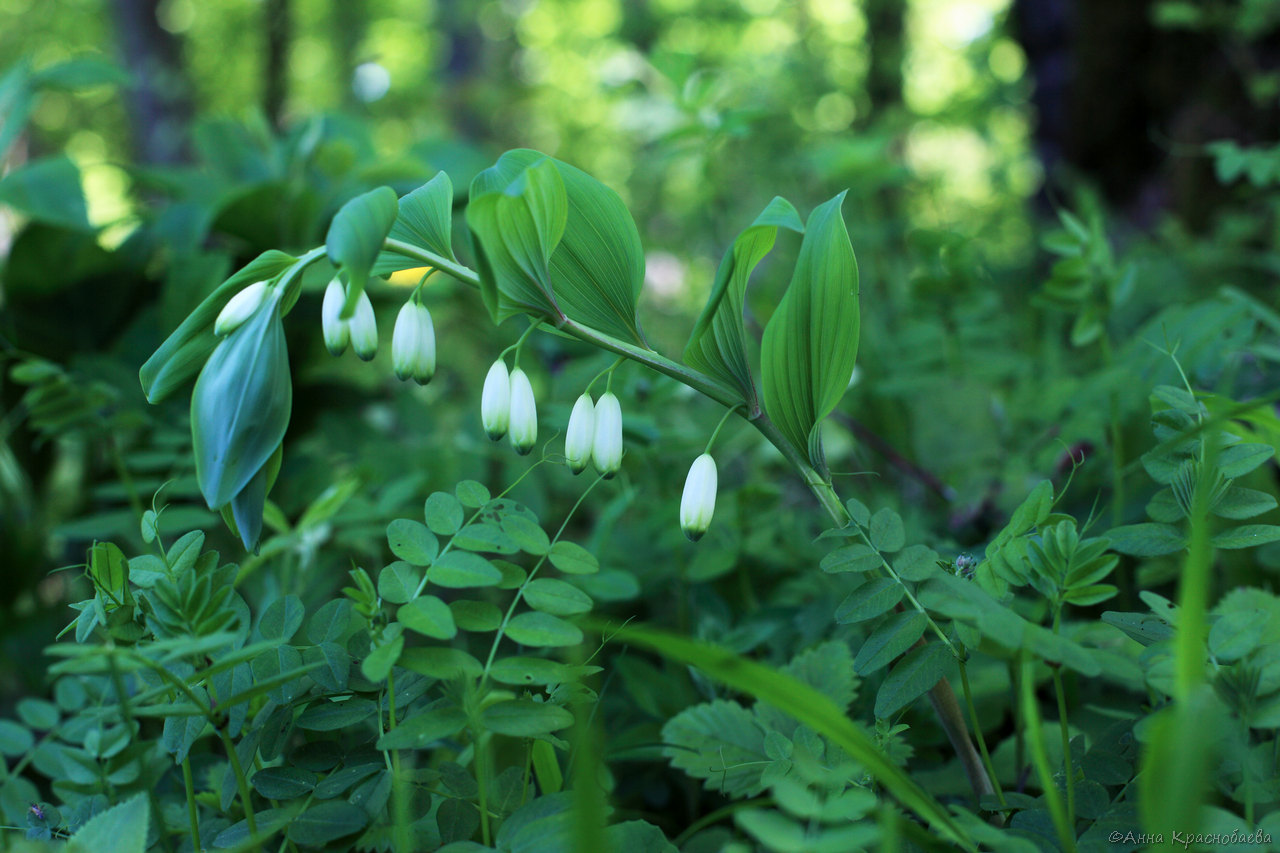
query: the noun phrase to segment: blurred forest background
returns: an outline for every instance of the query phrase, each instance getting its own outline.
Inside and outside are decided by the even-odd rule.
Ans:
[[[446,169],[463,202],[469,179],[507,148],[533,147],[583,168],[623,194],[644,238],[648,271],[640,312],[655,347],[676,353],[706,296],[722,251],[774,194],[804,210],[848,186],[844,209],[861,270],[863,337],[855,384],[833,421],[828,454],[835,471],[880,473],[840,479],[846,493],[903,507],[909,523],[960,550],[977,545],[1034,480],[1069,469],[1068,447],[1086,453],[1075,487],[1082,518],[1100,492],[1117,522],[1141,519],[1142,500],[1123,501],[1114,474],[1150,444],[1143,390],[1176,374],[1152,342],[1181,340],[1180,358],[1198,386],[1254,394],[1248,360],[1228,359],[1274,318],[1280,121],[1280,5],[1268,0],[378,0],[0,0],[0,148],[8,177],[0,183],[0,560],[0,708],[42,686],[34,656],[67,621],[79,573],[50,571],[78,563],[94,538],[138,543],[138,518],[164,483],[165,530],[207,529],[233,559],[240,548],[199,501],[190,459],[186,396],[148,407],[137,384],[137,367],[198,301],[234,270],[269,247],[299,252],[321,243],[330,217],[346,198],[381,183],[405,192]],[[513,330],[493,328],[472,293],[446,282],[428,286],[439,342],[441,374],[425,389],[401,387],[384,367],[328,358],[320,344],[319,293],[331,272],[317,270],[288,329],[295,377],[294,414],[274,501],[292,519],[336,481],[346,503],[340,519],[254,559],[289,560],[336,588],[351,560],[378,563],[387,518],[463,476],[507,484],[528,464],[486,443],[477,424],[480,377]],[[689,405],[669,383],[629,367],[620,373],[630,461],[576,523],[593,549],[629,569],[612,594],[666,608],[666,591],[681,589],[681,628],[722,639],[737,600],[807,601],[793,531],[818,528],[805,496],[747,430],[728,429],[713,548],[674,550],[680,477],[720,412]],[[549,435],[566,421],[571,399],[607,359],[549,339],[535,377]],[[561,518],[579,492],[565,471],[522,484],[521,499],[550,519]],[[787,243],[762,269],[747,301],[751,318],[768,317],[797,246]],[[412,279],[373,288],[385,345],[394,315]],[[1048,250],[1076,240],[1083,264],[1063,271]],[[742,629],[729,645],[744,650],[767,639]],[[1125,430],[1107,432],[1113,406]]]

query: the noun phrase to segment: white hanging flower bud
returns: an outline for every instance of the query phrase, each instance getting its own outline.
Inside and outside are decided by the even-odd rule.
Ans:
[[[717,469],[713,458],[705,453],[695,459],[688,474],[683,493],[680,511],[680,521],[683,532],[692,541],[699,540],[709,527],[714,511],[717,488]]]
[[[216,318],[214,326],[215,335],[221,337],[229,334],[245,322],[261,305],[265,297],[267,284],[264,280],[249,285],[241,290],[230,299]]]
[[[357,303],[354,314],[348,322],[352,347],[358,357],[364,361],[370,361],[375,357],[378,343],[378,336],[375,315],[367,292],[362,292]]]
[[[322,307],[322,326],[325,345],[332,356],[340,356],[346,349],[350,340],[349,322],[339,318],[345,299],[344,289],[339,280],[335,278],[329,283],[324,296]]]
[[[499,359],[492,365],[485,379],[482,396],[482,425],[490,439],[496,441],[505,436],[508,431],[511,393],[509,376],[504,359]]]
[[[515,368],[510,375],[510,435],[513,448],[521,455],[527,455],[534,447],[537,437],[537,424],[536,403],[531,385],[527,376],[521,368]]]
[[[392,347],[393,368],[397,377],[402,380],[413,379],[420,384],[427,384],[434,374],[436,358],[434,329],[430,314],[425,306],[410,301],[405,304],[398,314],[393,334]]]
[[[595,411],[593,401],[588,393],[584,393],[578,398],[571,412],[565,439],[565,454],[571,471],[576,475],[585,470],[591,456],[594,437]]]
[[[592,456],[595,467],[607,479],[612,478],[620,468],[623,447],[622,438],[622,424],[619,400],[613,393],[607,391],[600,397],[595,406],[594,429],[592,447]]]

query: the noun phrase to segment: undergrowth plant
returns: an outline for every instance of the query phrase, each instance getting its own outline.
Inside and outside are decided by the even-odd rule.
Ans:
[[[0,809],[32,842],[86,850],[320,849],[485,851],[766,851],[1136,849],[1155,840],[1192,844],[1270,837],[1280,826],[1277,760],[1280,695],[1276,596],[1267,589],[1237,589],[1209,606],[1214,554],[1280,542],[1280,526],[1241,522],[1276,508],[1273,484],[1255,482],[1274,453],[1280,422],[1262,404],[1158,385],[1149,399],[1157,444],[1133,464],[1122,458],[1119,388],[1111,388],[1112,500],[1139,465],[1157,485],[1144,523],[1070,512],[1069,478],[1026,482],[1025,495],[972,554],[886,507],[838,495],[823,426],[852,383],[860,336],[859,273],[837,195],[804,217],[777,197],[733,240],[679,360],[652,348],[636,313],[645,267],[638,231],[620,197],[582,170],[530,150],[513,150],[475,177],[465,200],[466,252],[455,252],[453,184],[444,172],[402,197],[386,186],[350,198],[332,218],[324,244],[296,254],[270,249],[233,274],[196,307],[140,369],[143,392],[155,404],[193,382],[189,422],[198,492],[245,547],[244,559],[226,563],[199,532],[169,527],[161,498],[139,514],[142,553],[97,541],[82,567],[94,589],[51,654],[52,700],[26,698],[0,727]],[[588,475],[571,513],[550,519],[485,484],[469,479],[425,496],[415,517],[374,516],[392,560],[352,565],[341,598],[313,602],[302,566],[359,484],[333,482],[293,521],[270,498],[285,461],[294,387],[285,321],[319,333],[330,353],[376,357],[378,278],[411,269],[420,278],[397,317],[391,348],[396,376],[423,384],[467,341],[431,319],[429,276],[474,288],[492,321],[524,323],[473,395],[483,432],[531,459],[521,480],[558,464]],[[695,541],[715,529],[722,429],[734,418],[751,426],[789,467],[825,516],[814,561],[795,570],[808,602],[807,642],[768,654],[769,629],[732,645],[651,627],[615,605],[638,597],[637,580],[566,535],[575,512],[626,466],[624,416],[636,410],[615,374],[628,361],[670,378],[723,409],[719,426],[688,449],[689,475],[669,521]],[[620,690],[649,717],[632,752],[671,763],[721,805],[670,839],[656,816],[614,812],[611,801],[627,782],[611,744],[611,698]],[[1067,216],[1046,298],[1075,315],[1069,340],[1114,358],[1106,326],[1128,285],[1099,230]],[[533,387],[539,337],[577,340],[616,359],[580,389],[564,435],[547,435]],[[791,282],[756,340],[746,320],[747,283],[783,231],[800,236]],[[1097,611],[1135,586],[1126,559],[1171,560],[1180,585],[1177,604],[1144,589],[1136,593],[1151,612]],[[320,318],[294,315],[305,289],[324,291]],[[662,680],[627,657],[648,652],[670,669]],[[252,606],[241,591],[268,574],[264,598]],[[922,774],[914,759],[928,752],[941,770]],[[28,366],[23,382],[54,381]]]

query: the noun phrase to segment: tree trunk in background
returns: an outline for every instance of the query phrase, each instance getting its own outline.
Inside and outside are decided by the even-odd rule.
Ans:
[[[282,127],[284,110],[288,88],[288,61],[292,30],[290,12],[290,0],[266,0],[264,7],[264,26],[266,42],[265,78],[263,100],[264,111],[269,121],[278,129]]]
[[[334,69],[338,89],[342,94],[341,103],[348,108],[357,105],[353,84],[353,76],[357,61],[359,48],[364,36],[366,25],[366,17],[362,4],[344,0],[330,0],[332,31],[335,58]]]
[[[1050,186],[1071,172],[1094,183],[1109,203],[1140,225],[1151,225],[1163,212],[1172,211],[1195,230],[1206,228],[1225,193],[1213,177],[1211,160],[1194,152],[1202,144],[1223,138],[1252,142],[1274,138],[1280,114],[1273,104],[1263,108],[1250,101],[1238,65],[1223,48],[1228,38],[1221,33],[1163,29],[1152,23],[1154,0],[1016,0],[1011,15],[1013,34],[1024,50],[1035,86],[1032,100],[1038,116],[1033,138]],[[1274,45],[1257,45],[1258,50],[1274,53]]]
[[[161,0],[111,0],[117,39],[125,66],[134,79],[128,93],[128,105],[132,126],[133,145],[138,161],[150,164],[179,162],[187,158],[187,128],[192,115],[191,90],[185,73],[180,40],[158,24],[157,12]]]
[[[877,114],[901,104],[903,96],[904,23],[905,5],[901,0],[866,0],[864,9],[870,46],[867,82],[866,86],[873,112]]]
[[[442,98],[447,108],[453,130],[463,139],[478,140],[488,137],[488,124],[472,91],[479,80],[483,64],[484,37],[479,30],[477,19],[477,5],[467,0],[442,0],[437,8],[438,24],[447,45],[447,57],[442,67]]]

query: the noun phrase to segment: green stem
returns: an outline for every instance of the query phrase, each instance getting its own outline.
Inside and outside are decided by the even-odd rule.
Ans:
[[[1060,668],[1055,666],[1051,670],[1057,700],[1063,752],[1063,762],[1065,778],[1067,822],[1070,827],[1075,827],[1075,801],[1073,772],[1073,764],[1071,754],[1069,726],[1067,714],[1066,701],[1062,680]]]
[[[116,656],[114,648],[108,648],[108,658],[114,687],[126,725],[132,738],[135,731],[135,720]],[[159,837],[161,845],[166,851],[174,851],[171,841],[165,832],[160,804],[156,794],[154,785],[148,783],[146,768],[140,751],[135,759],[138,765],[139,777],[146,785],[150,808],[160,830]]]
[[[479,288],[480,280],[477,273],[463,265],[427,250],[402,241],[391,238],[387,238],[384,242],[384,248],[391,250],[399,254],[419,260],[425,264],[447,274],[464,283]]]
[[[202,848],[200,840],[197,803],[195,799],[193,777],[189,756],[184,759],[182,765],[183,775],[193,849],[197,853],[201,853]]]
[[[480,813],[483,844],[487,847],[491,845],[491,833],[487,801],[488,773],[488,762],[487,733],[476,724],[473,728],[475,750],[474,754],[476,774],[478,789],[478,804]]]
[[[977,715],[967,672],[967,664],[965,659],[959,659],[958,664],[964,698],[986,772],[994,788],[995,793],[1002,808],[1007,804],[985,741],[983,730]]]
[[[235,777],[239,794],[245,814],[246,824],[250,835],[257,835],[256,817],[251,800],[251,792],[234,744],[224,727],[215,726],[227,752],[229,763]]]
[[[722,428],[732,414],[740,408],[745,407],[745,403],[727,409],[708,440],[703,452],[704,455],[709,454]]]
[[[514,350],[515,354],[513,361],[513,369],[518,368],[521,353],[526,340],[541,323],[541,319],[533,319],[529,327],[524,331],[516,342],[503,350],[498,358],[503,359],[510,352]]]

